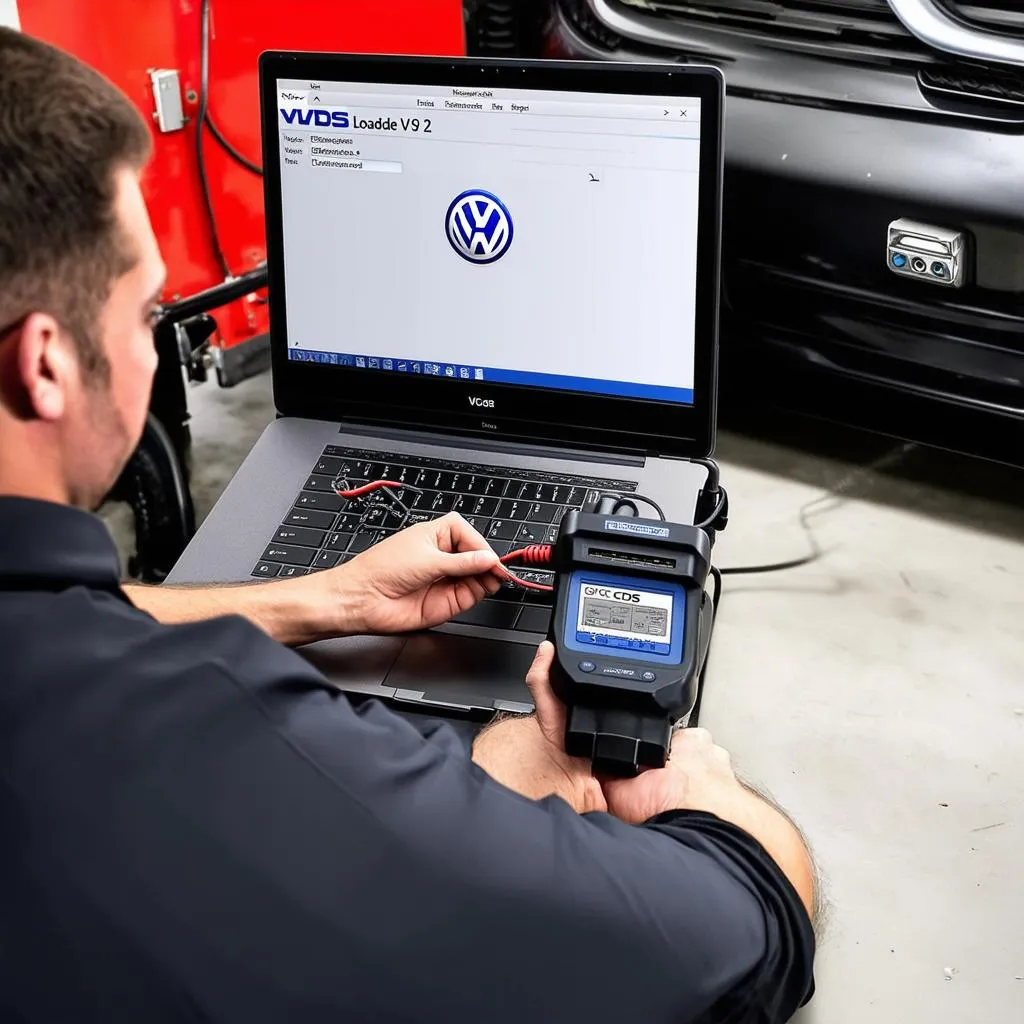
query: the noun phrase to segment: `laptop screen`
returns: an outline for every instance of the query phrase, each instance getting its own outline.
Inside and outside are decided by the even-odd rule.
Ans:
[[[575,92],[276,79],[288,359],[338,365],[377,374],[423,375],[693,405],[701,105],[699,99]]]

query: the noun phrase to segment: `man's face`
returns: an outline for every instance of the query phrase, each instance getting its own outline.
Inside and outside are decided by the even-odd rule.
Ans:
[[[70,456],[69,475],[74,481],[74,503],[96,508],[112,487],[133,452],[144,429],[157,360],[152,330],[165,272],[135,172],[125,170],[119,173],[116,210],[122,231],[138,260],[132,269],[116,281],[101,314],[97,332],[101,350],[110,370],[106,379],[91,380],[83,376],[80,387],[70,403],[70,422],[78,436]]]

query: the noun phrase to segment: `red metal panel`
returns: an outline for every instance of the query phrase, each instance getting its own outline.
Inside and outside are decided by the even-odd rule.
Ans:
[[[148,118],[153,114],[153,102],[148,73],[151,68],[179,69],[188,124],[183,130],[166,134],[155,131],[155,151],[143,183],[153,223],[169,271],[165,299],[192,294],[222,279],[214,257],[196,169],[196,118],[200,77],[200,0],[18,0],[22,30],[64,48],[105,73],[129,95]],[[310,49],[334,51],[456,55],[464,52],[462,0],[255,0],[215,0],[211,4],[209,111],[225,137],[250,160],[261,163],[257,57],[265,49]],[[234,274],[250,269],[265,257],[262,180],[232,161],[207,132],[204,147],[208,178],[223,251]],[[267,330],[266,305],[255,295],[218,314],[222,344],[230,345]]]

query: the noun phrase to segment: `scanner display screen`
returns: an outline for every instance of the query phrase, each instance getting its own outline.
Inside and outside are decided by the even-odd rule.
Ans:
[[[583,582],[581,586],[576,634],[578,642],[606,648],[619,648],[622,652],[635,651],[668,655],[671,645],[670,627],[674,599],[671,593],[624,588]]]

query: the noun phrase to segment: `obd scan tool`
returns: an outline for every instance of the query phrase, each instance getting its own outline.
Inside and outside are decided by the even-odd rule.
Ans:
[[[565,748],[570,755],[590,758],[595,773],[632,776],[645,767],[662,767],[667,759],[673,727],[689,717],[697,700],[699,675],[707,654],[713,623],[713,604],[704,588],[711,564],[712,533],[702,526],[685,525],[638,517],[629,494],[602,496],[593,509],[565,515],[551,557],[557,580],[550,638],[556,648],[558,668],[551,682],[568,709]]]

